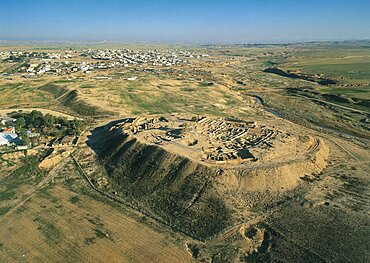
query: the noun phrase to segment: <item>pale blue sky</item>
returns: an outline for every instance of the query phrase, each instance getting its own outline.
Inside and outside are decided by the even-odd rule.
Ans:
[[[101,40],[131,42],[145,42],[156,41],[160,42],[233,43],[324,40],[370,39],[370,0],[236,0],[101,0],[0,0],[0,40],[68,40],[81,41]]]

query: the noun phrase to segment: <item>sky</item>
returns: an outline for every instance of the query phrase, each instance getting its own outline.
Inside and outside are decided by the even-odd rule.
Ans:
[[[0,40],[18,40],[85,41],[138,42],[165,42],[188,43],[262,43],[324,40],[339,40],[370,39],[370,0],[189,0],[0,0]]]

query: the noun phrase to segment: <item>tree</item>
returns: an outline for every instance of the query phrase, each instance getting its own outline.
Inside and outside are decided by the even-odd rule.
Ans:
[[[25,126],[26,126],[26,122],[24,117],[21,117],[17,119],[16,126],[16,130],[17,132],[21,132],[23,131]]]
[[[68,121],[66,117],[59,117],[58,116],[57,121],[61,126],[67,126],[68,125]]]
[[[5,122],[6,127],[12,127],[14,123],[12,122],[14,121],[9,120]]]
[[[85,122],[78,120],[75,119],[69,122],[69,126],[68,126],[70,130],[70,132],[76,135],[80,134],[83,130],[85,126]]]
[[[38,119],[43,117],[43,116],[42,112],[35,110],[33,110],[30,115],[30,122],[33,123]]]
[[[22,145],[29,146],[31,142],[31,141],[28,135],[24,130],[21,134],[22,144]]]
[[[56,131],[55,129],[55,137],[59,137],[63,136],[64,132],[65,131],[61,130],[57,129]]]
[[[55,124],[55,120],[54,116],[53,116],[50,114],[46,114],[43,118],[44,125],[48,127],[49,128],[53,127],[54,122]]]
[[[43,117],[39,117],[37,118],[32,122],[34,126],[34,127],[39,128],[44,124],[44,120]]]

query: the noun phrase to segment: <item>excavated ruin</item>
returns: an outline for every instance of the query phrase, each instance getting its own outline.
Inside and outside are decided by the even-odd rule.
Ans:
[[[167,141],[161,143],[149,142],[146,138],[155,131],[164,131],[173,130],[167,125],[146,128],[142,134],[131,124],[135,123],[135,117],[123,120],[117,121],[93,130],[88,142],[99,158],[106,173],[108,184],[105,188],[115,192],[121,199],[177,228],[202,240],[212,237],[230,227],[238,224],[255,216],[255,208],[277,202],[284,197],[284,193],[299,186],[305,179],[313,178],[324,170],[329,153],[329,149],[324,140],[310,136],[286,135],[284,131],[273,131],[277,134],[275,141],[269,141],[267,145],[260,145],[248,150],[259,158],[249,158],[237,164],[206,162],[196,150],[186,151],[181,141],[190,141],[186,136],[179,136],[182,131],[176,131],[172,141],[179,141],[175,147]],[[186,147],[193,147],[198,144],[202,144],[202,137],[196,138],[193,135],[192,140],[199,140],[196,144],[188,143]],[[276,152],[281,146],[286,155]],[[199,119],[192,119],[193,123],[199,122]],[[182,145],[180,150],[176,150],[178,145]],[[189,121],[183,127],[189,127]],[[297,146],[303,149],[297,150]],[[100,178],[92,178],[96,181]],[[286,151],[292,149],[291,153]]]

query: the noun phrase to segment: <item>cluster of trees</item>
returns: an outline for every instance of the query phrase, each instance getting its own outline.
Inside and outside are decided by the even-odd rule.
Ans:
[[[85,121],[77,120],[68,120],[63,117],[56,117],[50,114],[44,114],[39,111],[35,110],[30,113],[23,113],[19,112],[12,114],[12,117],[17,119],[15,126],[17,132],[27,138],[26,130],[33,130],[37,132],[45,135],[60,136],[67,134],[74,134],[76,135],[82,132],[86,124]]]

